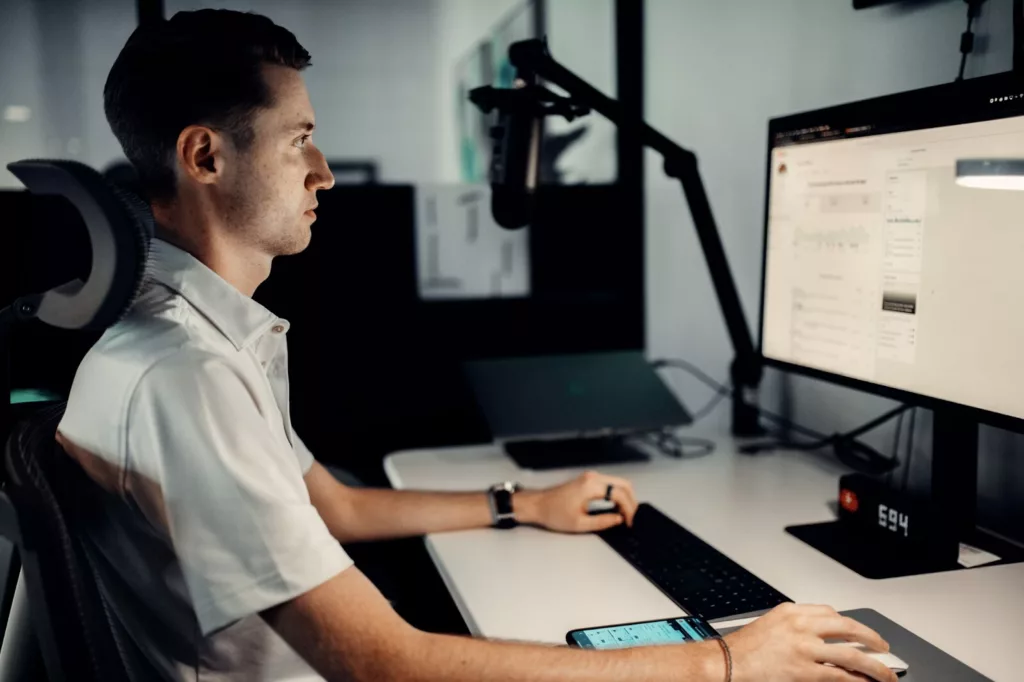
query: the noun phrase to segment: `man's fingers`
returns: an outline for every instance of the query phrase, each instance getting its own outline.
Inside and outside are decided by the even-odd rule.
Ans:
[[[633,519],[636,513],[637,507],[635,500],[630,496],[626,490],[616,485],[612,490],[612,499],[616,504],[620,513],[624,518],[627,525],[632,526]]]
[[[897,676],[885,665],[854,647],[841,644],[822,644],[816,651],[816,658],[819,662],[831,664],[851,673],[858,673],[878,682],[897,682]]]
[[[633,515],[639,505],[633,485],[629,480],[623,479],[614,479],[612,483],[615,487],[616,490],[621,489],[625,494],[629,501],[629,505],[633,510]],[[630,524],[632,521],[632,513],[629,518]]]
[[[587,481],[585,493],[589,496],[604,498],[610,484],[613,490],[613,499],[615,499],[615,492],[622,492],[628,502],[627,506],[635,512],[638,504],[632,483],[626,479],[600,474],[596,472],[589,472],[585,475]]]
[[[823,682],[876,682],[859,673],[853,673],[842,669],[842,668],[821,666],[827,671],[819,678]]]
[[[798,606],[809,615],[825,617],[835,617],[840,616],[833,606],[817,604],[802,604]]]
[[[819,618],[811,625],[815,635],[823,639],[840,639],[861,644],[874,651],[889,652],[889,645],[878,633],[855,620],[847,617],[837,616]]]
[[[581,517],[580,528],[580,532],[598,532],[621,524],[625,521],[621,514],[601,514],[593,516],[585,516]]]

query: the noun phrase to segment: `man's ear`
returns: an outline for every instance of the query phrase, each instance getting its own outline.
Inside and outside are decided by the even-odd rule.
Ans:
[[[185,175],[196,182],[203,184],[214,184],[223,170],[224,155],[223,138],[221,134],[205,126],[193,125],[182,130],[178,137],[176,151],[178,163]]]

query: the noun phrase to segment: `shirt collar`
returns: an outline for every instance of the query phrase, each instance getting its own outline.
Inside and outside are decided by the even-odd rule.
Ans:
[[[155,238],[151,242],[148,266],[148,274],[151,279],[164,285],[181,295],[216,327],[239,351],[250,345],[271,328],[280,333],[287,331],[289,324],[249,297],[243,294],[191,254],[161,239]]]

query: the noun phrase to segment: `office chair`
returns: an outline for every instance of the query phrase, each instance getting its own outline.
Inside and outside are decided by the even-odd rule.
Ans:
[[[138,653],[114,617],[102,592],[92,559],[82,545],[83,532],[93,523],[104,523],[95,510],[81,503],[82,492],[95,485],[55,441],[56,430],[66,405],[61,402],[42,409],[16,426],[7,444],[4,459],[6,477],[4,491],[0,496],[0,531],[16,543],[37,640],[51,682],[66,680],[121,682],[139,678],[129,674],[136,667],[132,662]]]
[[[110,611],[92,561],[82,541],[90,524],[102,522],[81,500],[88,487],[95,485],[55,441],[55,432],[66,406],[61,402],[35,411],[13,426],[8,400],[0,402],[0,443],[10,433],[4,453],[3,490],[0,494],[0,533],[15,544],[11,571],[21,570],[33,629],[49,681],[120,682],[135,678],[140,654]],[[106,329],[128,310],[142,288],[154,221],[144,201],[113,185],[88,166],[72,161],[33,160],[8,164],[8,168],[35,194],[59,195],[69,200],[84,218],[91,246],[92,264],[87,280],[73,280],[43,293],[22,296],[0,312],[0,398],[8,393],[6,340],[11,327],[32,318],[61,329]],[[14,619],[6,625],[5,649],[14,629],[22,624]],[[6,594],[0,602],[4,617],[14,614]]]

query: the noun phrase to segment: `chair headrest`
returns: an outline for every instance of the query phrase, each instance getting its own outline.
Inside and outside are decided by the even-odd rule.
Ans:
[[[92,251],[91,271],[85,283],[76,279],[43,293],[24,297],[15,302],[14,311],[19,318],[35,317],[52,326],[67,329],[105,329],[121,318],[128,311],[144,284],[150,242],[154,231],[153,217],[147,204],[139,197],[106,181],[97,171],[77,161],[40,159],[14,162],[6,166],[34,194],[64,196],[79,211],[87,228]]]

